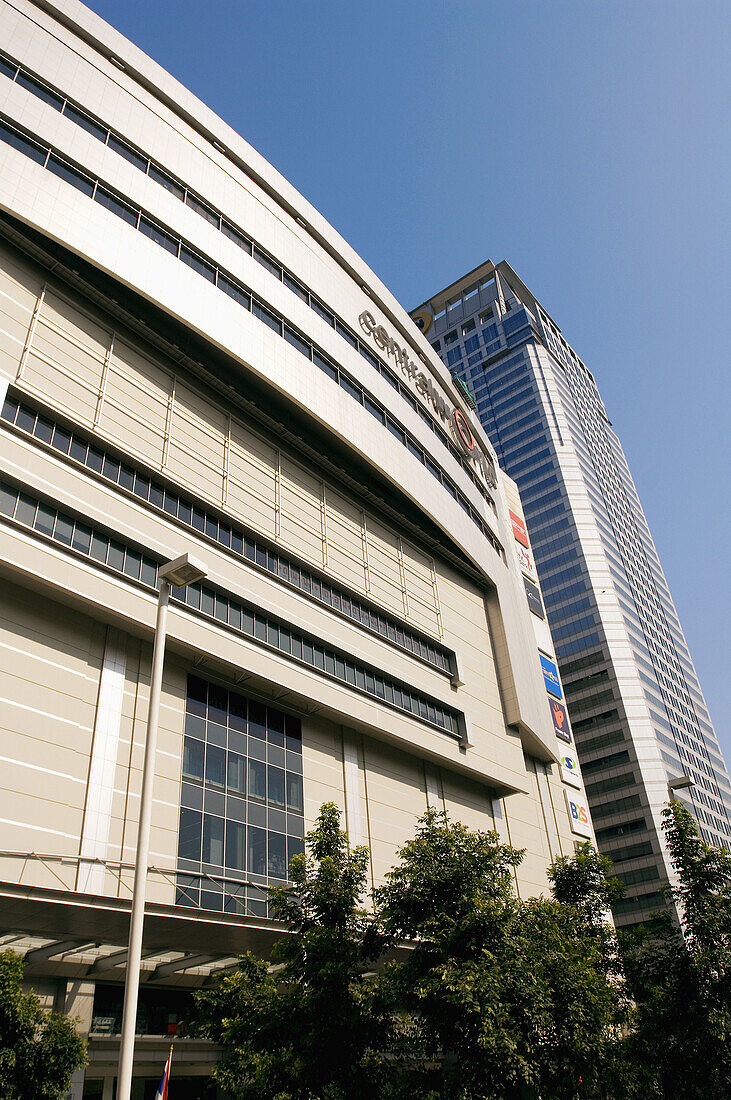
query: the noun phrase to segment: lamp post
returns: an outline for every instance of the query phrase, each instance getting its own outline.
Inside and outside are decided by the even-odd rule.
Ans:
[[[158,569],[159,590],[152,665],[152,671],[143,772],[128,946],[123,1014],[118,1070],[117,1100],[129,1100],[131,1089],[146,891],[153,790],[168,607],[170,586],[184,587],[205,577],[206,573],[200,564],[185,554]]]
[[[690,775],[685,774],[674,779],[668,780],[668,792],[670,801],[676,800],[673,791],[695,787],[695,782]]]

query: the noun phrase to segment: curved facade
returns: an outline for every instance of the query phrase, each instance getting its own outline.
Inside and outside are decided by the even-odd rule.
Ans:
[[[516,554],[506,484],[480,423],[436,354],[386,288],[319,214],[248,145],[166,73],[80,4],[19,2],[0,4],[0,336],[2,491],[3,644],[4,778],[3,928],[28,935],[29,973],[94,1028],[87,1088],[110,1088],[115,1026],[134,846],[159,565],[188,551],[206,566],[207,579],[172,596],[155,794],[143,1001],[151,1018],[165,1009],[165,990],[193,986],[239,950],[266,945],[272,933],[262,887],[281,878],[323,801],[341,805],[352,842],[370,845],[373,883],[379,883],[427,805],[437,805],[473,827],[496,828],[527,853],[517,884],[523,894],[544,890],[546,865],[583,833],[571,824],[539,653],[553,657],[547,626],[529,610]],[[205,1070],[204,1047],[189,1057],[191,1075]]]

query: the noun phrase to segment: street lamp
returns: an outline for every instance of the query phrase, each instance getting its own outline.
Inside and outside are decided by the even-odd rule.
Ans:
[[[668,781],[668,792],[670,801],[674,801],[674,791],[684,789],[695,787],[695,782],[691,776],[685,774]]]
[[[166,631],[166,625],[170,586],[182,588],[206,577],[205,569],[195,560],[185,554],[158,569],[159,590],[152,665],[152,670],[136,852],[127,959],[125,989],[118,1071],[117,1100],[129,1100],[131,1087],[137,1012],[148,863],[152,801]]]

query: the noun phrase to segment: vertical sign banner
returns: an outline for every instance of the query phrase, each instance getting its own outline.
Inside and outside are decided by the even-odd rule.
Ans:
[[[525,547],[528,548],[529,544],[527,529],[523,519],[510,508],[509,513],[512,525],[513,532],[515,539]]]
[[[554,729],[557,737],[570,744],[571,742],[571,736],[567,713],[564,704],[553,699],[549,700]]]
[[[535,581],[537,577],[531,553],[529,549],[517,543],[516,547],[519,564],[521,569],[524,573],[528,574],[531,579]]]
[[[578,760],[575,751],[571,748],[562,748],[560,760],[561,766],[561,775],[564,783],[576,788],[581,788],[581,782],[578,765]]]
[[[539,653],[540,660],[545,684],[547,691],[552,695],[561,700],[562,694],[557,666],[551,659]]]
[[[540,618],[544,620],[545,616],[540,591],[537,585],[535,584],[525,576],[523,576],[524,585],[528,603],[530,610]]]
[[[589,810],[585,799],[583,795],[579,795],[572,792],[564,791],[570,820],[572,832],[587,839],[591,839],[591,828]]]

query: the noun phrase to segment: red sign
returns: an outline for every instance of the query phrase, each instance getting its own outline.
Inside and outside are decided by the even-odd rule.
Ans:
[[[509,509],[509,514],[511,519],[514,537],[518,541],[528,549],[529,545],[527,530],[524,521],[516,513]]]

